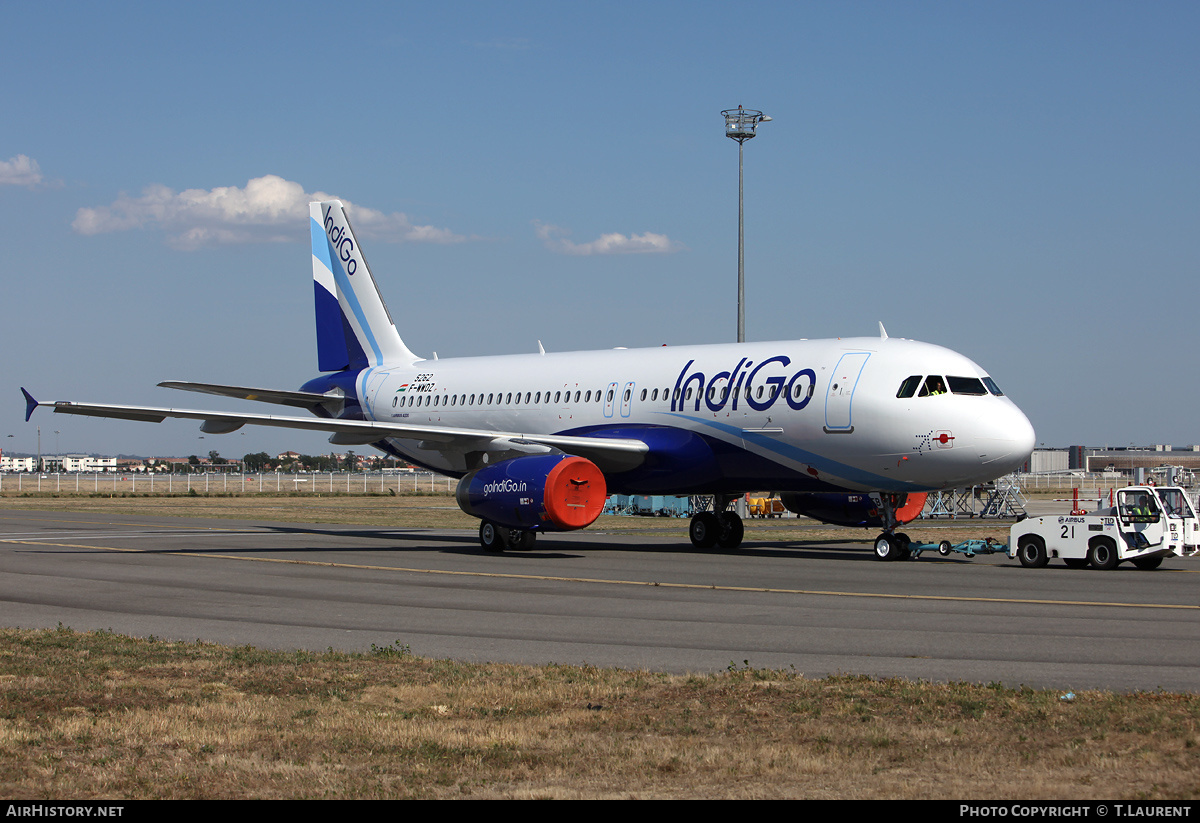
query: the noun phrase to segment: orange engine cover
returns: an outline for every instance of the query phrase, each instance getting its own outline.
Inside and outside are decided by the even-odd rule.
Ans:
[[[565,531],[583,528],[593,523],[603,510],[607,496],[606,480],[596,464],[582,457],[558,454],[517,457],[469,473],[460,480],[456,494],[458,504],[464,512],[508,528],[544,531]]]

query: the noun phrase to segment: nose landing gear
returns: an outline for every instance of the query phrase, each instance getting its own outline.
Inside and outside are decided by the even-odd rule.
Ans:
[[[901,495],[890,493],[871,494],[873,500],[877,500],[880,515],[885,529],[874,542],[874,555],[878,560],[889,561],[908,558],[911,554],[910,547],[911,541],[907,534],[895,532],[895,528],[900,525],[896,517],[896,509],[902,504]]]
[[[907,534],[901,533],[893,533],[883,532],[876,540],[874,546],[874,554],[877,559],[885,561],[904,559],[911,555],[910,546],[911,541]]]

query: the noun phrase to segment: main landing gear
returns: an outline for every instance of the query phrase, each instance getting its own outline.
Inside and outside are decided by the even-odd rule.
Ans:
[[[692,517],[689,526],[689,536],[693,546],[699,549],[710,549],[716,546],[726,549],[733,549],[739,547],[744,537],[744,527],[741,517],[734,511],[726,508],[735,498],[718,495],[714,499],[714,511],[700,512]]]
[[[506,550],[525,551],[533,549],[536,541],[536,532],[503,527],[486,520],[482,520],[479,529],[479,541],[484,551],[498,553]]]

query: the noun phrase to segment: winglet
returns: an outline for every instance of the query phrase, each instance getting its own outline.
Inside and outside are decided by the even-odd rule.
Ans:
[[[27,423],[29,421],[34,410],[38,407],[39,403],[33,397],[24,387],[20,387],[26,401],[26,408],[25,419]]]
[[[883,324],[882,321],[879,321],[879,325],[880,335],[881,339],[888,339],[888,336]]]

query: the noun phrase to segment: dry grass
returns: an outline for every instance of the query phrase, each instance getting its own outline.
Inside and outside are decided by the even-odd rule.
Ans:
[[[737,668],[717,675],[683,676],[572,666],[477,665],[416,658],[395,643],[364,655],[292,653],[146,640],[63,630],[0,632],[0,794],[7,798],[860,798],[1195,799],[1200,796],[1200,695],[1082,693],[1069,702],[1053,692],[962,684],[941,685],[849,676],[810,681],[794,673]]]

